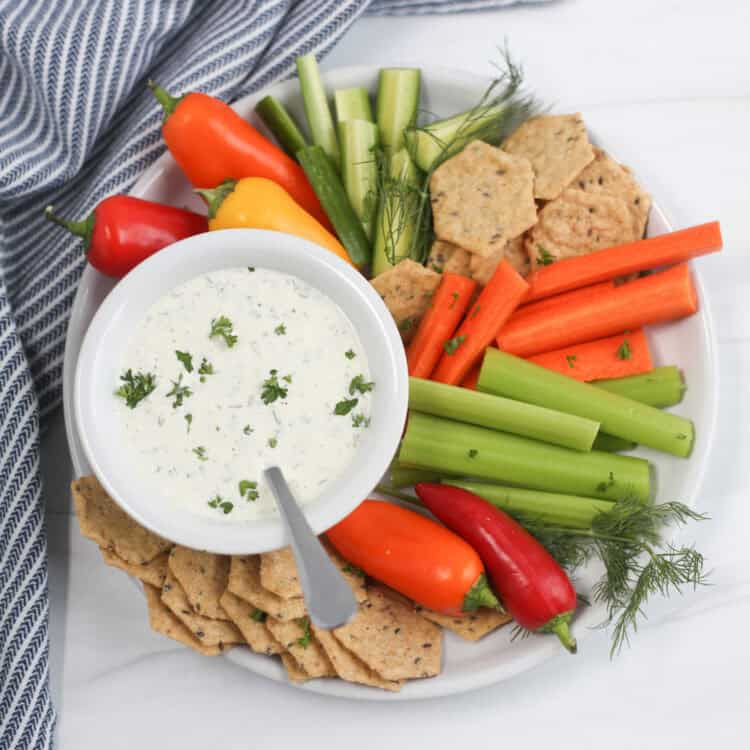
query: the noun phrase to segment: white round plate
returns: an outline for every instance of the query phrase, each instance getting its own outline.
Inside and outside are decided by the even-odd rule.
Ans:
[[[656,364],[677,364],[683,370],[688,387],[684,400],[674,411],[695,421],[697,439],[689,461],[641,449],[636,453],[651,460],[656,468],[659,499],[678,499],[692,507],[700,490],[715,426],[718,381],[713,332],[702,283],[693,268],[701,308],[695,316],[675,323],[649,327],[649,339]],[[465,691],[505,680],[563,652],[555,637],[536,636],[511,642],[511,631],[508,626],[476,643],[465,642],[446,632],[443,673],[434,679],[409,681],[399,694],[358,686],[338,680],[314,680],[302,685],[305,690],[354,699],[407,700],[441,696]],[[78,476],[91,473],[75,429],[72,406],[73,376],[83,336],[95,312],[115,283],[88,266],[82,277],[69,324],[63,375],[65,422],[74,468]],[[422,108],[443,117],[470,108],[480,99],[488,84],[487,79],[444,69],[423,70]],[[148,169],[130,192],[143,198],[202,211],[204,206],[167,152]],[[256,102],[267,94],[273,94],[287,106],[299,122],[305,121],[297,80],[290,80],[236,102],[235,109],[261,130],[265,129],[253,112]],[[374,92],[379,68],[362,66],[333,70],[324,75],[328,89],[367,85]],[[287,681],[279,661],[238,648],[227,652],[226,658],[256,673],[273,679]],[[597,605],[581,608],[572,629],[580,643],[589,629],[605,619],[603,607]],[[659,206],[653,205],[647,233],[652,236],[672,230]],[[576,581],[578,590],[586,594],[596,576],[596,570],[587,570]],[[585,648],[579,648],[579,654],[575,658],[585,658]]]

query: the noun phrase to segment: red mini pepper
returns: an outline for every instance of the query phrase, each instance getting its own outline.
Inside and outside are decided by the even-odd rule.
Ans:
[[[238,180],[249,177],[263,177],[277,183],[305,210],[332,232],[331,224],[301,166],[265,137],[227,104],[216,98],[200,92],[192,92],[176,98],[152,81],[149,86],[166,113],[162,131],[166,143],[173,157],[196,189],[214,189],[227,179]]]
[[[103,199],[88,217],[79,221],[66,220],[54,215],[52,206],[47,207],[44,214],[47,218],[83,238],[89,261],[98,271],[119,279],[148,257],[170,244],[190,236],[208,231],[207,217],[189,211],[125,195],[116,195]]]
[[[461,488],[432,483],[420,483],[415,486],[417,494],[426,507],[440,520],[475,548],[487,569],[492,583],[508,611],[521,626],[531,631],[554,632],[571,654],[576,652],[576,642],[569,630],[569,624],[577,602],[577,595],[566,573],[543,546],[514,519],[476,495]]]

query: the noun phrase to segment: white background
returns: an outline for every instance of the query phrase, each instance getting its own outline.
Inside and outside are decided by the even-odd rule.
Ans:
[[[360,20],[324,63],[325,67],[354,64],[444,65],[485,74],[494,49],[506,39],[515,55],[523,61],[529,86],[559,111],[578,110],[618,156],[634,166],[678,227],[720,218],[725,236],[725,252],[700,262],[716,326],[721,382],[718,434],[700,505],[714,517],[693,532],[713,571],[714,586],[678,601],[654,602],[632,648],[610,663],[607,633],[592,633],[576,657],[564,655],[511,682],[458,696],[419,703],[379,704],[328,699],[258,678],[218,658],[205,660],[148,631],[143,599],[121,573],[103,566],[97,548],[78,535],[67,488],[71,472],[60,416],[43,440],[49,530],[53,691],[60,715],[59,746],[65,750],[180,748],[340,748],[511,746],[530,748],[745,748],[750,692],[750,400],[747,395],[750,372],[749,259],[750,231],[750,7],[742,0],[570,0],[549,5],[459,16]]]

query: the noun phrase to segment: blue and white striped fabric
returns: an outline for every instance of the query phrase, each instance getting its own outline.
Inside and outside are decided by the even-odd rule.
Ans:
[[[46,544],[39,472],[39,420],[59,405],[65,334],[76,285],[85,264],[80,242],[42,218],[43,207],[51,203],[64,216],[83,217],[106,195],[127,191],[142,171],[162,153],[161,111],[144,86],[151,76],[173,92],[200,90],[230,100],[292,74],[294,57],[310,51],[323,56],[362,13],[397,14],[476,10],[512,4],[512,0],[218,0],[0,0],[0,749],[49,748],[55,720],[49,693],[48,664]]]

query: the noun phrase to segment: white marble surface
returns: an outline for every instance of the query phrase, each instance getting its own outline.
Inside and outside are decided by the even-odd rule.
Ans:
[[[719,429],[700,504],[714,519],[694,529],[694,538],[714,570],[713,587],[676,601],[654,602],[633,646],[611,664],[606,633],[592,633],[576,658],[562,656],[508,683],[459,696],[420,703],[380,704],[332,700],[260,679],[220,659],[203,659],[178,648],[147,630],[143,600],[123,574],[103,566],[95,546],[79,537],[66,488],[71,473],[61,418],[56,418],[43,441],[50,552],[53,687],[60,715],[59,746],[65,750],[179,747],[183,750],[263,746],[379,749],[386,746],[448,748],[485,745],[598,748],[747,748],[745,726],[750,705],[750,642],[746,624],[750,619],[750,477],[746,462],[750,447],[750,318],[747,314],[750,232],[750,48],[747,44],[750,9],[742,0],[570,0],[552,5],[454,17],[411,19],[367,19],[359,22],[327,60],[327,67],[354,63],[446,65],[484,73],[494,46],[506,39],[524,63],[529,85],[560,109],[581,109],[590,123],[622,159],[634,165],[679,227],[719,217],[725,234],[725,252],[700,262],[716,324],[721,377]]]

